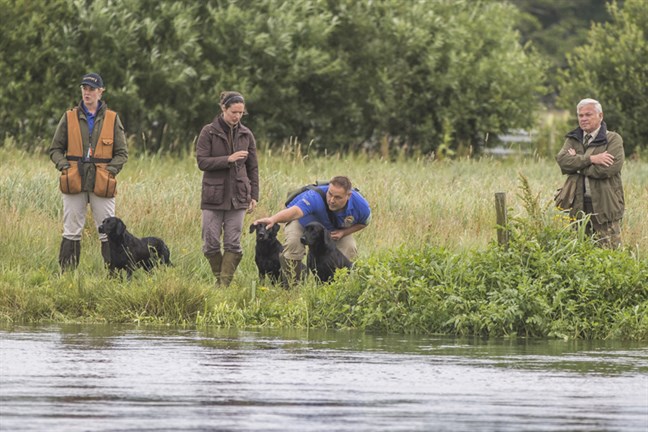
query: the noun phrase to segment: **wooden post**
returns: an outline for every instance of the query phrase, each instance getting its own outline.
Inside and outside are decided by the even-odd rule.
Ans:
[[[503,192],[496,192],[495,195],[495,201],[497,224],[497,236],[498,244],[507,248],[509,239],[509,235],[508,231],[506,227],[508,222],[507,214],[506,201],[506,194]]]

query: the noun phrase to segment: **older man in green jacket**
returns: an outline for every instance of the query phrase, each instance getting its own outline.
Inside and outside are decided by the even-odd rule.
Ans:
[[[568,133],[564,144],[556,158],[563,174],[572,175],[577,184],[571,205],[570,217],[591,216],[587,228],[589,234],[594,234],[603,247],[618,248],[621,244],[620,222],[624,213],[624,195],[621,177],[621,172],[625,157],[622,137],[617,133],[608,130],[603,118],[602,104],[593,99],[582,99],[577,106],[579,127]]]

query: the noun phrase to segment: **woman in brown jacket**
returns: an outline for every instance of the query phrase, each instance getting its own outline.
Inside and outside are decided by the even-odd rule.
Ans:
[[[196,154],[198,166],[203,173],[201,202],[203,251],[216,278],[216,286],[223,285],[228,287],[242,258],[242,250],[240,242],[245,214],[253,211],[257,205],[259,193],[258,167],[255,138],[251,131],[239,121],[245,113],[245,100],[239,92],[227,91],[220,94],[221,114],[202,129],[196,145]],[[221,235],[224,250],[221,253]]]

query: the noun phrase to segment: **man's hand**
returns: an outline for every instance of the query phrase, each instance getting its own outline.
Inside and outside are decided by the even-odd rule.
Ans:
[[[300,218],[304,216],[302,210],[296,206],[286,208],[280,211],[274,215],[269,217],[257,219],[252,223],[255,225],[261,224],[265,225],[267,229],[271,229],[276,223],[286,223]]]
[[[599,154],[593,155],[590,156],[590,160],[593,165],[601,165],[605,167],[607,167],[611,166],[614,162],[614,156],[609,153],[606,151],[604,152]]]
[[[272,220],[271,217],[265,217],[267,218],[262,218],[254,221],[253,224],[254,225],[263,225],[268,229],[273,228],[271,227],[275,224]]]
[[[253,199],[252,199],[248,206],[247,213],[251,213],[255,210],[257,205],[257,201]]]
[[[340,230],[335,230],[330,232],[331,238],[335,241],[337,241],[344,237],[344,232]]]

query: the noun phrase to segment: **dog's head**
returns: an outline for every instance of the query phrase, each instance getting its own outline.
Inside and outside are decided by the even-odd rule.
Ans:
[[[125,233],[126,229],[124,222],[120,219],[116,217],[109,217],[104,219],[102,223],[98,229],[99,233],[104,233],[110,236],[121,236]]]
[[[261,224],[251,224],[249,230],[250,233],[256,231],[256,238],[257,242],[262,241],[267,241],[271,240],[276,239],[280,228],[279,224],[274,224],[271,229],[267,229],[265,225]]]
[[[324,244],[328,237],[330,240],[330,234],[322,224],[318,222],[309,222],[304,228],[303,234],[300,238],[301,243],[305,245],[311,246],[320,244]]]

